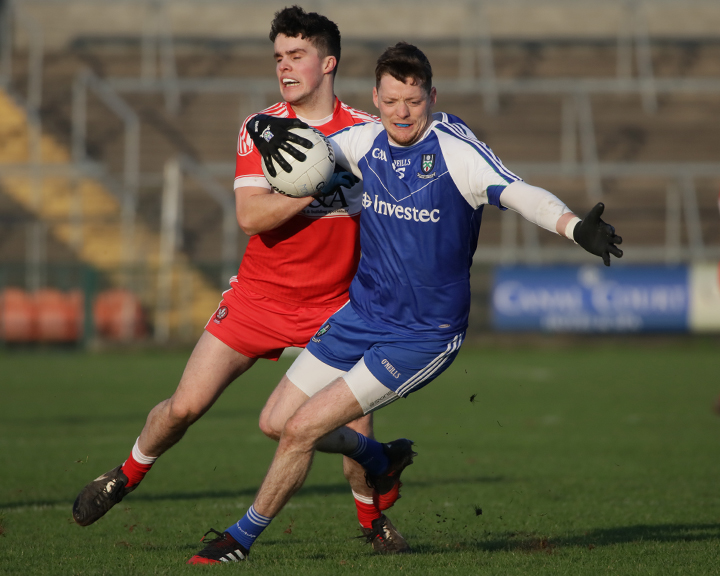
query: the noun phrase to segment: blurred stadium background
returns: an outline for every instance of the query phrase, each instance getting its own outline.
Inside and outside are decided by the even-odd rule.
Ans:
[[[423,0],[305,1],[301,5],[336,20],[343,36],[343,53],[336,85],[338,96],[351,105],[371,112],[374,60],[384,47],[401,39],[420,45],[433,63],[439,95],[438,109],[458,114],[519,175],[560,195],[578,215],[605,201],[607,218],[624,238],[625,257],[607,270],[581,250],[516,218],[513,213],[486,210],[473,270],[472,333],[502,330],[634,332],[720,332],[720,213],[720,4],[715,0],[586,1],[582,0],[427,1]],[[6,344],[60,342],[76,347],[98,342],[182,343],[195,341],[240,262],[247,239],[236,225],[232,190],[236,137],[243,118],[279,99],[268,32],[273,13],[289,2],[242,0],[0,0],[0,340]]]

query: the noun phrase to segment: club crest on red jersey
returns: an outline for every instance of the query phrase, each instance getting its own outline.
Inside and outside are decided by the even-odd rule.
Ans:
[[[228,313],[229,312],[227,307],[225,306],[221,306],[216,312],[215,316],[213,320],[216,324],[220,324],[220,323],[223,319],[227,317]]]

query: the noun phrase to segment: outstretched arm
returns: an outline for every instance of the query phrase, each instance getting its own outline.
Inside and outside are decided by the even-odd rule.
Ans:
[[[518,181],[507,186],[503,191],[500,198],[502,205],[517,212],[530,221],[550,231],[555,232],[572,240],[589,252],[602,258],[606,266],[610,266],[610,255],[620,258],[624,253],[616,246],[622,243],[622,237],[615,235],[615,229],[600,218],[604,209],[602,202],[597,204],[583,220],[579,218],[558,198],[546,190]]]

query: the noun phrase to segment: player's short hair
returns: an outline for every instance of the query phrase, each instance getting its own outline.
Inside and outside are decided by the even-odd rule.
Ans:
[[[338,26],[326,17],[315,12],[306,13],[300,6],[295,5],[283,9],[275,13],[271,26],[269,37],[273,43],[280,33],[292,38],[299,36],[309,41],[318,51],[321,58],[331,55],[336,58],[336,66],[333,73],[337,72],[341,54],[341,38]]]
[[[429,61],[423,52],[414,45],[402,41],[386,49],[378,58],[375,71],[376,85],[379,89],[381,79],[384,75],[389,74],[404,84],[408,78],[412,78],[429,94],[432,87],[432,69]]]

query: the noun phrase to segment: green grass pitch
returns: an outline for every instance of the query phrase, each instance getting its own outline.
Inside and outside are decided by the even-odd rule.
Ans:
[[[179,444],[160,459],[141,487],[96,524],[82,529],[71,521],[71,505],[82,485],[121,462],[129,452],[150,407],[173,392],[187,358],[187,352],[100,353],[0,352],[0,574],[156,574],[225,573],[316,575],[321,574],[486,574],[491,575],[720,574],[720,419],[711,408],[720,391],[720,352],[715,340],[676,341],[647,345],[632,341],[581,340],[571,346],[466,348],[440,378],[422,391],[377,413],[376,434],[381,441],[406,436],[414,440],[419,455],[404,474],[403,497],[388,515],[414,548],[414,554],[397,557],[376,557],[358,535],[354,507],[336,455],[318,455],[306,485],[258,540],[246,565],[187,566],[183,563],[202,546],[198,540],[209,527],[224,529],[239,518],[250,504],[276,447],[257,430],[257,419],[264,400],[289,364],[262,361],[235,383]]]

